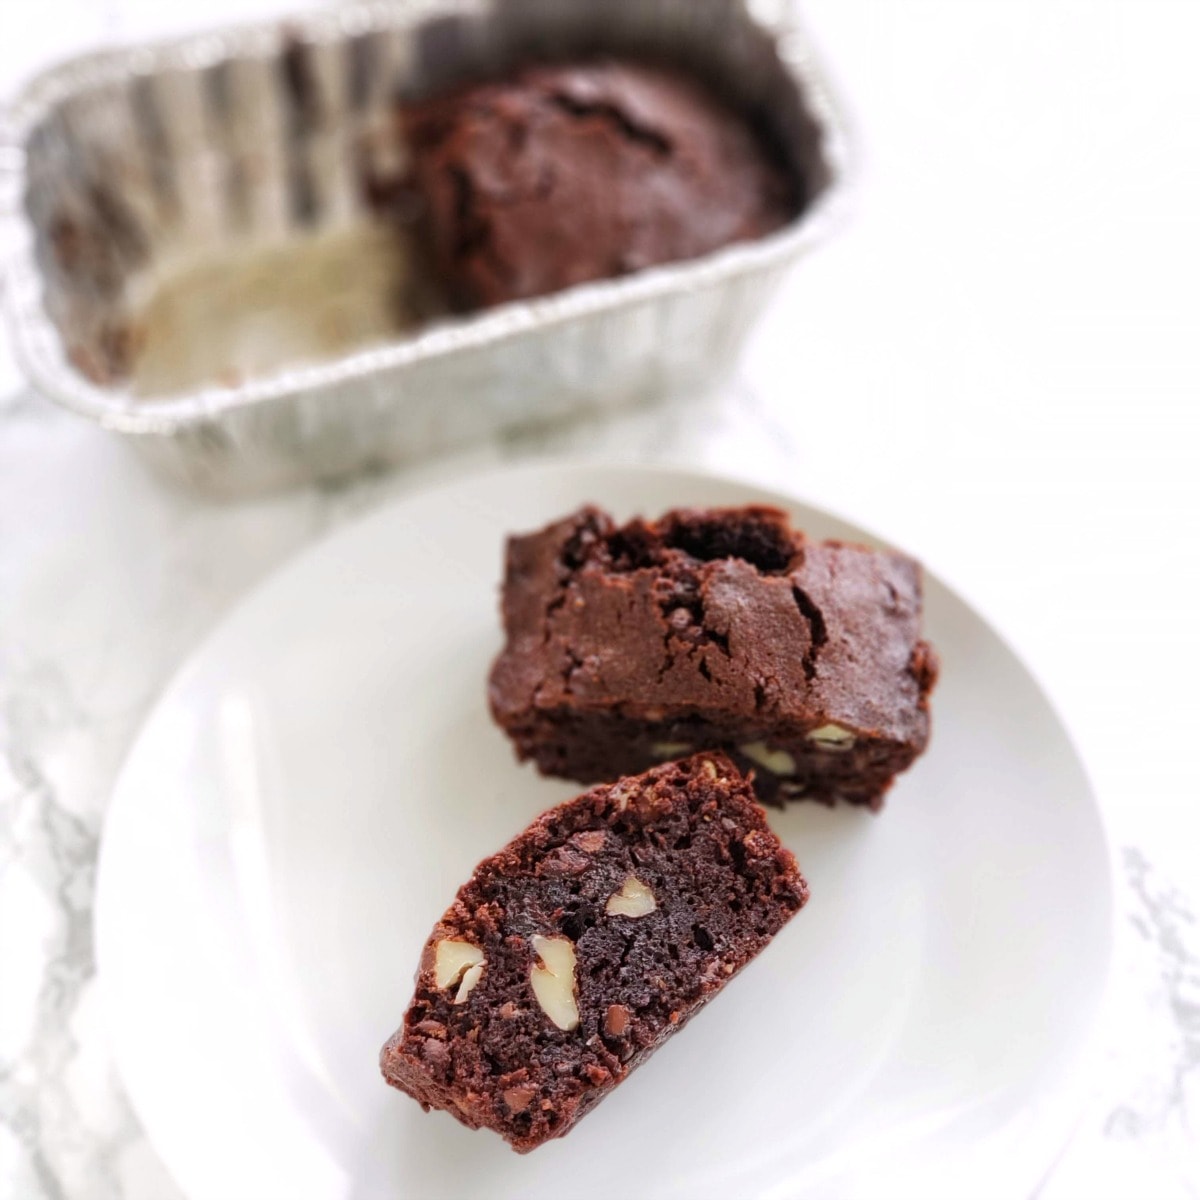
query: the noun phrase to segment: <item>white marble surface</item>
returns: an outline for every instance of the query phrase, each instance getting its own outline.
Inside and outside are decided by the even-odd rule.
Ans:
[[[490,446],[416,472],[307,490],[243,506],[214,506],[158,486],[121,445],[23,390],[0,342],[0,895],[0,1197],[167,1200],[177,1194],[127,1109],[109,1058],[92,982],[90,910],[96,843],[113,775],[147,708],[186,652],[255,582],[314,538],[400,490],[499,460],[563,451],[622,460],[685,460],[755,475],[872,526],[918,553],[983,609],[1028,659],[1061,709],[1089,764],[1114,842],[1121,916],[1112,1000],[1089,1071],[1089,1099],[1072,1138],[1039,1191],[1042,1200],[1143,1196],[1177,1200],[1200,1194],[1200,797],[1190,755],[1200,723],[1200,630],[1194,617],[1200,586],[1200,299],[1200,75],[1193,69],[1200,13],[1170,0],[908,0],[812,0],[805,8],[852,103],[863,165],[855,219],[841,239],[804,264],[756,334],[736,388],[687,412],[656,412]],[[7,88],[36,63],[99,38],[137,36],[225,17],[232,2],[158,7],[136,0],[45,0],[34,8],[0,0],[0,86]]]

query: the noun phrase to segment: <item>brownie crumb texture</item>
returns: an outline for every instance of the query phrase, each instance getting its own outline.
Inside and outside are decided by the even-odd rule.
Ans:
[[[605,511],[589,506],[539,532],[509,539],[502,603],[506,645],[492,669],[489,691],[493,716],[514,742],[519,758],[533,760],[542,772],[586,783],[614,779],[699,750],[722,750],[754,775],[758,794],[769,804],[795,799],[840,800],[878,809],[891,782],[925,749],[929,735],[929,698],[938,674],[937,656],[921,635],[921,569],[910,557],[835,541],[815,541],[791,527],[783,511],[754,505],[743,509],[673,510],[654,523],[639,518],[619,526]]]
[[[759,238],[777,229],[797,214],[799,189],[748,122],[694,80],[673,69],[602,61],[528,67],[505,79],[460,88],[451,93],[400,106],[400,123],[411,159],[411,185],[421,202],[433,267],[459,310],[544,295],[579,283],[624,275],[657,264],[694,258],[732,243]]]
[[[747,782],[727,758],[702,754],[587,793],[543,815],[499,853],[481,863],[434,930],[422,954],[414,997],[401,1027],[382,1049],[381,1067],[386,1080],[430,1108],[445,1109],[471,1128],[492,1128],[522,1153],[566,1132],[755,957],[807,900],[807,888],[793,857],[771,832]]]

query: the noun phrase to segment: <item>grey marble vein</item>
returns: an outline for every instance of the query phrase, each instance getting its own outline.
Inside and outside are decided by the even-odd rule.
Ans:
[[[1134,847],[1126,847],[1123,857],[1126,874],[1135,902],[1128,921],[1152,950],[1157,965],[1166,1012],[1171,1022],[1172,1047],[1167,1075],[1149,1095],[1115,1106],[1105,1123],[1105,1133],[1111,1136],[1137,1137],[1175,1123],[1187,1131],[1195,1132],[1200,1113],[1190,1111],[1190,1103],[1200,1097],[1200,943],[1200,926],[1182,891],[1159,879],[1145,853]]]

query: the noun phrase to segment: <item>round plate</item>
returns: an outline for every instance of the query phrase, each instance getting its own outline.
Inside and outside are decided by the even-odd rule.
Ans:
[[[944,660],[930,750],[893,790],[881,815],[800,803],[770,817],[811,882],[812,900],[749,970],[568,1137],[524,1157],[383,1085],[377,1051],[402,1018],[423,939],[478,860],[501,846],[540,811],[579,790],[520,767],[486,711],[485,673],[500,643],[496,600],[503,540],[593,500],[623,517],[683,505],[777,503],[814,536],[874,539],[818,510],[728,479],[656,469],[563,466],[504,471],[405,499],[337,533],[274,576],[232,614],[185,666],[145,724],[115,789],[101,855],[96,915],[99,974],[119,1066],[135,1107],[167,1165],[193,1200],[262,1197],[315,1200],[386,1197],[663,1197],[1016,1194],[1037,1179],[1065,1130],[1064,1081],[1101,1002],[1111,949],[1111,888],[1107,847],[1089,784],[1062,726],[1031,676],[978,614],[928,574],[926,630]]]

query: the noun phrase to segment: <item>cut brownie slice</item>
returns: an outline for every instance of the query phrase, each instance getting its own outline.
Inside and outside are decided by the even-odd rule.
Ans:
[[[605,512],[589,507],[539,532],[509,539],[502,604],[507,644],[491,669],[491,710],[524,759],[533,759],[543,773],[588,782],[615,778],[696,750],[720,748],[756,775],[758,794],[768,802],[805,797],[830,802],[838,798],[878,809],[894,777],[926,747],[929,730],[928,697],[937,677],[937,656],[920,637],[921,569],[911,558],[835,541],[816,542],[790,527],[784,512],[766,507],[672,511],[653,524],[637,519],[619,528]]]
[[[387,1081],[429,1107],[444,1109],[472,1128],[493,1128],[522,1153],[565,1133],[728,982],[807,901],[807,889],[793,856],[771,832],[747,782],[724,755],[699,755],[587,793],[544,814],[499,853],[481,863],[434,930],[422,954],[414,997],[401,1027],[381,1051],[381,1068]]]

